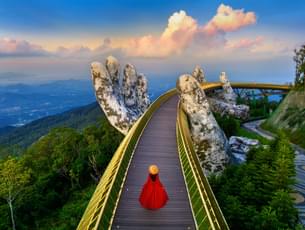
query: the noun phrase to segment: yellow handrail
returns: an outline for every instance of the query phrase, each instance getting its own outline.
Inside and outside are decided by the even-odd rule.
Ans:
[[[254,83],[240,82],[232,82],[230,83],[232,88],[236,88],[255,89],[268,89],[279,90],[283,90],[287,91],[292,89],[292,86],[290,85],[271,84],[269,83]],[[217,89],[222,87],[222,83],[220,82],[206,82],[201,84],[201,87],[205,90]]]
[[[200,164],[200,162],[195,152],[189,129],[187,117],[185,113],[182,109],[179,102],[178,108],[177,125],[177,134],[178,150],[181,164],[189,196],[193,214],[197,229],[208,229],[208,228],[220,230],[230,229],[229,228],[219,206],[211,188],[207,179],[204,174]]]

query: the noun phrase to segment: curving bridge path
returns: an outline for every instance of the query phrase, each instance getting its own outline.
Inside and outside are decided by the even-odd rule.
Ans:
[[[135,151],[127,176],[121,197],[117,209],[113,224],[113,229],[155,229],[160,228],[173,229],[195,229],[194,222],[183,177],[178,155],[176,139],[176,122],[174,118],[177,113],[178,96],[173,96],[156,111],[144,131]],[[158,211],[152,211],[144,209],[140,206],[138,199],[141,189],[147,178],[147,169],[150,164],[157,164],[160,169],[160,178],[169,196],[169,200],[166,206]]]
[[[199,161],[193,148],[186,116],[180,107],[178,97],[174,88],[157,99],[133,126],[124,139],[115,153],[94,193],[78,226],[79,230],[92,229],[190,229],[229,229],[208,182],[201,169]],[[169,201],[165,207],[157,211],[152,211],[141,208],[138,199],[141,189],[147,178],[147,169],[150,164],[156,164],[160,166],[160,178],[169,195]],[[231,83],[233,88],[257,88],[282,90],[289,91],[289,86],[249,83]],[[202,88],[206,90],[221,89],[222,83],[203,83]]]

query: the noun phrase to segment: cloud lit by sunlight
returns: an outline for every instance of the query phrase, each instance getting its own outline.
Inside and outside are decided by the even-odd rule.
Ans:
[[[239,9],[235,10],[232,7],[222,4],[218,7],[217,12],[217,13],[204,27],[204,31],[208,34],[214,34],[220,31],[227,32],[235,31],[243,27],[257,23],[256,22],[256,16],[254,12],[247,12],[245,13],[243,9]]]
[[[48,52],[38,45],[30,43],[30,42],[23,40],[14,39],[10,38],[0,38],[0,57],[23,57],[42,56],[47,55]]]
[[[179,54],[194,43],[198,43],[207,47],[202,43],[206,43],[210,46],[214,44],[218,46],[220,41],[224,41],[224,39],[219,39],[219,36],[223,37],[225,32],[231,32],[255,23],[256,19],[254,12],[246,12],[242,9],[234,10],[232,7],[221,4],[218,8],[216,15],[204,25],[199,25],[197,21],[182,10],[171,15],[168,20],[168,24],[160,37],[156,36],[148,35],[141,37],[131,39],[126,48],[128,56],[155,57],[165,57],[174,54]]]

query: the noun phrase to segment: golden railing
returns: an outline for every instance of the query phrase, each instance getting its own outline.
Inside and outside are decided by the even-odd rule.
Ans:
[[[77,228],[79,230],[84,230],[109,229],[111,226],[124,183],[133,154],[138,141],[146,125],[152,116],[153,113],[166,101],[176,93],[175,88],[158,97],[150,106],[147,110],[132,127],[119,146],[106,169],[87,207]]]
[[[195,152],[189,129],[188,121],[187,116],[181,107],[180,102],[178,106],[178,112],[176,129],[178,148],[179,156],[186,185],[192,210],[193,215],[197,229],[206,229],[225,230],[229,228],[219,206],[211,188],[207,179],[204,174],[198,158]]]
[[[253,89],[263,89],[282,90],[287,91],[291,90],[292,86],[290,85],[271,84],[269,83],[255,83],[237,82],[232,82],[230,83],[232,88],[236,88]],[[202,83],[201,86],[204,90],[208,90],[213,89],[222,88],[222,83],[218,82],[204,82],[206,83]]]

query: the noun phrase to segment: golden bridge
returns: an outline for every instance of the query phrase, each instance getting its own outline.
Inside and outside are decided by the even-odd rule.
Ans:
[[[81,230],[114,229],[190,229],[229,229],[224,217],[206,177],[203,173],[201,166],[193,147],[186,115],[180,106],[176,90],[172,89],[156,99],[132,127],[119,146],[104,173],[85,211],[77,229]],[[169,197],[169,202],[165,207],[157,211],[144,210],[139,204],[138,199],[141,188],[147,177],[146,170],[151,163],[157,164],[160,168],[160,178],[165,187]],[[254,83],[231,83],[232,88],[281,90],[288,92],[291,87],[287,85],[264,84]],[[203,83],[202,88],[206,91],[223,88],[221,83]]]

